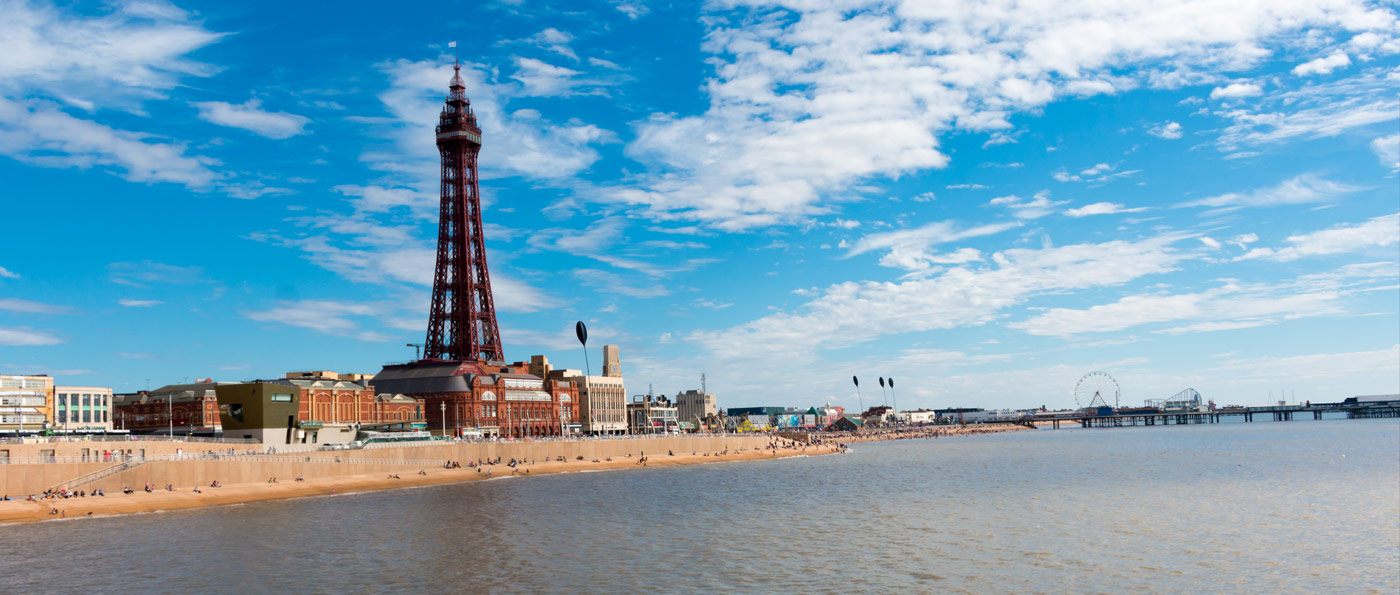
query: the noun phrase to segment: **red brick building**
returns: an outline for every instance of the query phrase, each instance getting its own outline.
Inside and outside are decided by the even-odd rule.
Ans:
[[[215,388],[219,383],[207,380],[190,384],[170,385],[151,391],[113,395],[112,425],[114,429],[125,429],[134,434],[165,434],[173,431],[175,435],[195,435],[210,436],[222,433]]]
[[[321,371],[317,372],[291,372],[283,379],[271,382],[294,385],[300,388],[298,422],[318,421],[328,425],[365,424],[405,421],[420,421],[424,419],[423,404],[421,400],[399,394],[377,394],[374,388],[368,385],[372,376],[364,374],[341,374]]]
[[[423,360],[404,364],[387,365],[372,381],[377,391],[422,399],[424,417],[431,432],[442,432],[444,426],[449,435],[475,434],[510,437],[553,436],[576,433],[579,427],[578,388],[573,382],[547,378],[530,373],[530,365],[524,362],[511,363]]]

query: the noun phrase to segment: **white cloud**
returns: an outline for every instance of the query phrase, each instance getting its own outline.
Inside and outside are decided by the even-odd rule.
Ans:
[[[1299,76],[1304,76],[1322,74],[1328,74],[1339,68],[1345,67],[1350,65],[1351,61],[1347,53],[1341,51],[1337,51],[1331,55],[1304,63],[1298,65],[1292,69],[1292,73]]]
[[[103,167],[119,169],[124,178],[137,182],[174,182],[202,190],[218,177],[208,168],[212,160],[186,155],[183,143],[156,141],[153,135],[123,130],[65,113],[54,101],[88,112],[103,108],[139,111],[143,100],[162,98],[186,76],[209,76],[215,69],[183,56],[216,41],[223,35],[205,30],[176,7],[155,3],[120,5],[108,15],[83,17],[70,10],[26,2],[3,2],[4,19],[0,19],[0,153],[30,164],[48,167]],[[140,7],[161,7],[157,10],[136,9]]]
[[[4,19],[0,19],[0,90],[9,95],[21,90],[32,90],[89,111],[97,105],[122,108],[133,107],[137,100],[162,97],[164,91],[177,87],[182,76],[209,76],[215,72],[214,67],[184,57],[224,36],[207,30],[189,20],[187,13],[173,6],[157,2],[116,4],[112,13],[100,16],[77,15],[71,10],[29,2],[7,1],[3,5]],[[158,10],[137,10],[141,7],[162,8]]]
[[[642,0],[612,0],[612,4],[617,10],[625,15],[630,19],[635,20],[647,14],[650,9]]]
[[[945,166],[950,158],[941,150],[939,136],[954,130],[1010,134],[1012,114],[1037,109],[1059,97],[1083,93],[1112,93],[1139,86],[1219,83],[1221,74],[1250,68],[1271,54],[1262,44],[1288,45],[1314,27],[1383,28],[1394,22],[1394,15],[1344,0],[1322,7],[1302,2],[1229,5],[1195,2],[1091,4],[1049,2],[1017,6],[908,3],[857,12],[850,4],[734,0],[714,7],[722,16],[704,21],[710,28],[704,48],[715,71],[705,85],[709,108],[697,115],[658,113],[641,122],[626,154],[647,164],[649,172],[612,188],[600,189],[598,198],[643,207],[642,215],[661,220],[698,221],[725,229],[742,229],[804,220],[831,212],[828,199],[847,196],[866,182]],[[1215,94],[1240,95],[1249,89],[1243,82]]]
[[[793,312],[781,312],[729,329],[694,332],[689,338],[708,350],[712,356],[743,360],[760,369],[774,359],[799,360],[813,356],[816,350],[840,349],[891,335],[985,324],[1001,318],[1003,310],[1038,295],[1120,284],[1145,276],[1174,270],[1176,263],[1186,257],[1170,247],[1184,236],[1163,236],[1135,242],[1116,241],[1097,244],[1082,244],[1033,250],[1015,249],[993,253],[987,266],[956,266],[936,275],[899,283],[849,282],[834,285]],[[747,346],[741,354],[732,351],[734,344]]]
[[[1221,110],[1214,113],[1233,122],[1221,132],[1217,144],[1221,151],[1235,153],[1243,146],[1256,147],[1275,144],[1297,138],[1322,138],[1336,136],[1355,129],[1395,120],[1400,112],[1400,103],[1393,92],[1394,82],[1386,80],[1377,70],[1369,70],[1348,78],[1304,85],[1291,91],[1274,93],[1257,101],[1257,107]]]
[[[623,70],[623,68],[617,64],[611,61],[594,57],[590,57],[587,61],[591,65],[613,70]]]
[[[1060,168],[1051,174],[1054,179],[1061,182],[1105,183],[1113,179],[1131,176],[1141,172],[1141,170],[1134,170],[1116,171],[1117,164],[1098,163],[1080,171],[1076,174],[1072,174],[1066,168]]]
[[[1097,202],[1082,207],[1065,210],[1065,215],[1077,218],[1096,215],[1139,212],[1147,210],[1147,207],[1131,208],[1126,208],[1121,204],[1106,202]]]
[[[9,270],[4,267],[0,267],[0,278],[17,279],[21,276]]]
[[[1395,134],[1390,136],[1380,137],[1373,140],[1370,144],[1371,149],[1376,153],[1382,165],[1389,168],[1393,171],[1400,170],[1400,134]]]
[[[0,153],[27,163],[48,167],[74,167],[83,168],[99,165],[123,170],[122,177],[132,182],[173,182],[197,189],[209,187],[218,177],[208,166],[214,162],[205,158],[186,155],[185,145],[150,141],[148,135],[115,129],[93,121],[76,118],[43,101],[13,102],[0,97]]]
[[[980,260],[980,252],[970,248],[962,248],[950,254],[937,254],[929,251],[933,246],[969,238],[994,234],[1018,226],[1016,223],[989,224],[965,229],[958,228],[953,222],[938,221],[917,228],[872,234],[863,237],[850,248],[844,258],[879,250],[889,250],[878,262],[883,266],[915,271],[925,270],[937,264],[959,264]]]
[[[1214,249],[1218,249],[1222,247],[1222,243],[1210,237],[1206,236],[1202,236],[1198,238],[1205,246]]]
[[[1238,235],[1227,242],[1240,248],[1245,249],[1250,244],[1258,241],[1258,236],[1253,233],[1247,233]]]
[[[1236,260],[1263,259],[1279,261],[1293,261],[1304,257],[1346,253],[1372,248],[1390,246],[1400,242],[1400,213],[1373,218],[1357,225],[1342,226],[1301,235],[1289,236],[1286,241],[1291,245],[1277,249],[1264,247],[1252,249]]]
[[[137,287],[144,287],[151,283],[190,284],[204,282],[202,268],[197,266],[179,266],[145,260],[140,262],[120,262],[110,263],[107,268],[111,280],[115,283]]]
[[[1182,128],[1180,124],[1174,121],[1169,121],[1158,125],[1149,130],[1149,133],[1160,138],[1167,139],[1179,139],[1182,135]]]
[[[382,304],[361,303],[333,300],[304,300],[300,301],[281,301],[278,306],[264,311],[248,311],[243,314],[250,319],[263,322],[273,322],[311,330],[329,335],[349,337],[364,341],[381,342],[389,340],[388,336],[378,332],[363,330],[357,322],[349,317],[377,317],[386,311]]]
[[[199,118],[217,125],[241,129],[272,139],[286,139],[306,132],[305,127],[311,120],[302,116],[279,111],[273,112],[261,109],[261,102],[257,99],[250,99],[242,104],[233,104],[217,101],[192,103],[199,111]]]
[[[1113,332],[1148,324],[1187,321],[1192,323],[1155,331],[1168,334],[1227,330],[1274,324],[1286,319],[1334,314],[1343,311],[1336,303],[1342,294],[1334,290],[1308,291],[1290,294],[1287,287],[1263,286],[1246,287],[1230,284],[1222,287],[1197,293],[1168,295],[1130,295],[1112,303],[1082,309],[1054,308],[1024,321],[1008,324],[1030,334],[1068,337],[1076,334]]]
[[[545,29],[525,41],[547,49],[553,52],[577,61],[579,59],[577,55],[568,45],[575,37],[571,34],[551,27]]]
[[[124,307],[140,307],[140,308],[157,306],[164,303],[163,301],[155,300],[141,300],[124,298],[118,300],[118,304]]]
[[[1262,94],[1262,89],[1259,84],[1249,83],[1232,83],[1224,87],[1218,87],[1212,90],[1210,94],[1210,99],[1216,99],[1225,98],[1229,99],[1256,96]]]
[[[30,314],[69,314],[73,313],[73,309],[69,307],[50,304],[15,298],[0,298],[0,311],[6,311]]]
[[[1177,208],[1194,207],[1236,208],[1247,207],[1261,207],[1324,202],[1342,195],[1357,192],[1363,188],[1328,180],[1312,174],[1302,174],[1273,187],[1258,189],[1243,193],[1230,193],[1177,204]]]
[[[571,272],[580,284],[598,289],[602,293],[619,294],[641,299],[646,299],[666,296],[672,293],[668,288],[659,284],[652,284],[644,286],[639,286],[628,283],[622,276],[610,271],[594,269],[575,269]]]
[[[1380,392],[1395,391],[1396,362],[1400,360],[1400,344],[1386,349],[1341,353],[1324,353],[1300,355],[1229,359],[1210,369],[1221,376],[1228,376],[1240,381],[1254,381],[1266,385],[1276,385],[1279,378],[1289,378],[1296,381],[1306,381],[1315,379],[1364,378],[1371,382],[1380,381],[1376,386],[1384,387]]]
[[[982,189],[986,189],[989,187],[981,184],[970,184],[965,183],[961,184],[946,185],[946,189],[973,189],[978,190]]]
[[[546,97],[567,95],[583,83],[574,77],[582,72],[557,66],[532,58],[515,57],[517,72],[511,77],[523,84],[523,94],[527,96],[537,96]]]
[[[1047,190],[1041,190],[1034,195],[1032,199],[1026,200],[1014,195],[999,197],[995,198],[987,203],[991,206],[1001,206],[1010,210],[1012,215],[1019,219],[1038,219],[1054,212],[1054,207],[1067,203],[1069,201],[1051,201],[1049,197],[1051,193]]]
[[[65,341],[47,332],[39,331],[26,327],[0,327],[0,345],[13,346],[37,346],[58,344]]]
[[[982,148],[985,149],[994,146],[1016,143],[1018,142],[1013,135],[999,131],[993,133],[989,139],[983,143]]]
[[[1099,163],[1080,172],[1080,175],[1090,177],[1098,175],[1109,171],[1113,169],[1113,167],[1106,163]]]

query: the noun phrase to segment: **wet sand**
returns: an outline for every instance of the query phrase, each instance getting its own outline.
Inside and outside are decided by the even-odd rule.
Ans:
[[[279,478],[279,483],[256,483],[228,484],[218,488],[199,486],[200,493],[193,492],[194,486],[176,486],[175,492],[159,488],[150,493],[138,488],[134,494],[110,493],[106,496],[30,501],[22,500],[0,501],[0,524],[93,517],[177,510],[316,496],[326,496],[371,491],[487,480],[515,475],[524,477],[555,473],[623,469],[643,469],[638,457],[613,457],[612,461],[602,460],[543,461],[518,465],[515,471],[503,464],[447,469],[440,466],[421,469],[426,475],[418,475],[419,468],[397,473],[397,479],[380,474],[311,478],[298,482],[291,478]],[[829,444],[772,449],[752,449],[719,453],[678,453],[674,455],[648,455],[645,467],[654,467],[768,459],[797,456],[831,454],[837,449]]]

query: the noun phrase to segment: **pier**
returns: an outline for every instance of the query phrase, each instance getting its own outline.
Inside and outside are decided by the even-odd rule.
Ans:
[[[1296,416],[1306,417],[1309,413],[1314,420],[1321,420],[1326,413],[1341,413],[1348,419],[1400,418],[1400,402],[1387,401],[1374,403],[1360,403],[1350,402],[1228,408],[1205,410],[1116,413],[1108,415],[1098,415],[1091,411],[1078,411],[1071,415],[1039,414],[1033,417],[1034,422],[1050,422],[1053,428],[1059,429],[1062,423],[1079,423],[1080,427],[1089,428],[1184,425],[1220,423],[1223,418],[1231,416],[1242,417],[1244,422],[1268,419],[1275,421],[1293,421]]]

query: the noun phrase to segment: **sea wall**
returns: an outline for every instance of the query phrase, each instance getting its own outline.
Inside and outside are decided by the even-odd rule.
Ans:
[[[585,460],[628,457],[663,456],[669,451],[682,454],[765,447],[771,439],[766,436],[678,437],[567,441],[462,443],[392,446],[339,451],[319,451],[265,455],[241,455],[209,459],[151,461],[81,486],[86,490],[120,491],[124,487],[141,490],[148,482],[162,489],[169,483],[183,490],[217,481],[227,484],[265,482],[272,476],[285,483],[300,475],[309,478],[380,473],[414,473],[420,469],[436,467],[449,460],[468,462],[492,459],[544,460],[564,457],[572,462],[582,455]],[[57,484],[116,464],[100,462],[62,462],[0,465],[0,488],[12,497],[41,493]],[[190,443],[175,445],[164,443],[141,443],[149,456],[174,454],[178,450],[191,458],[207,451],[228,450],[226,445]],[[40,448],[56,450],[56,457],[76,456],[78,451],[70,443],[35,445],[10,445],[24,447],[25,454],[11,456],[38,456]],[[93,453],[133,448],[130,442],[102,443],[79,443]],[[247,444],[233,447],[240,453],[247,451]]]

